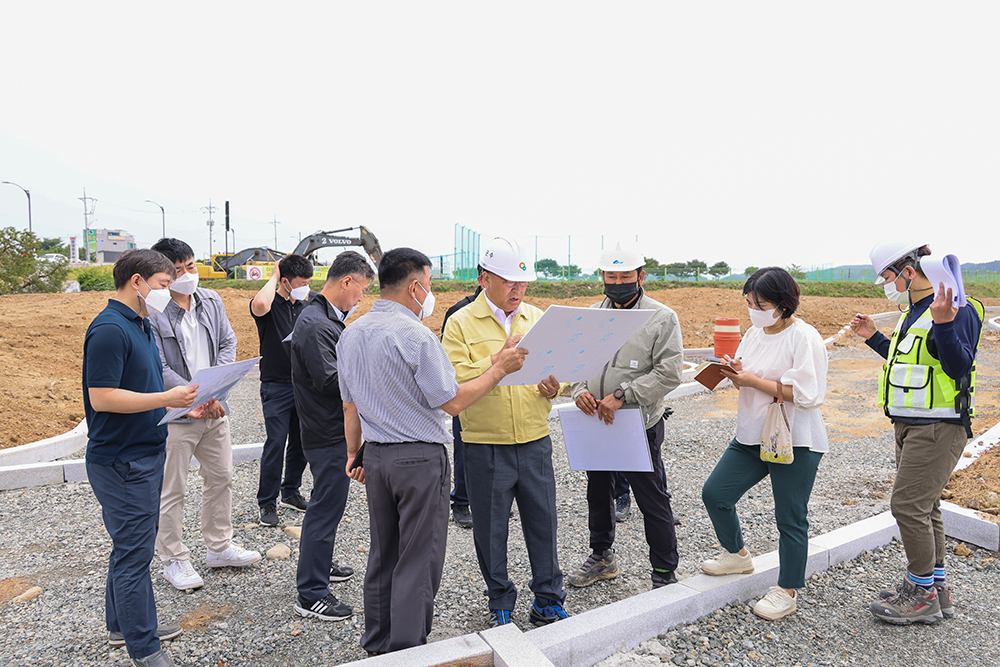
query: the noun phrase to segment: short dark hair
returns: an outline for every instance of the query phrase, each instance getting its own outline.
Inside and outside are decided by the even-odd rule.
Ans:
[[[176,278],[176,271],[173,263],[163,253],[150,249],[131,249],[124,252],[116,262],[113,268],[113,277],[116,290],[126,286],[133,275],[138,274],[145,282],[155,274],[160,272],[170,275],[171,279]]]
[[[375,276],[374,272],[366,259],[360,253],[353,251],[344,251],[336,256],[329,269],[327,275],[327,281],[330,282],[349,275],[359,275],[370,282]]]
[[[931,255],[931,251],[929,245],[924,245],[901,258],[888,267],[894,270],[897,275],[901,273],[908,265],[914,267],[915,271],[922,276],[926,277],[920,266],[920,258]]]
[[[749,277],[743,287],[743,294],[747,295],[752,293],[757,301],[755,305],[759,307],[762,300],[775,304],[783,320],[790,317],[796,312],[799,305],[801,292],[799,286],[788,272],[783,268],[773,266],[761,268]]]
[[[312,264],[303,255],[289,254],[282,258],[279,265],[280,278],[284,278],[290,280],[293,278],[312,278],[314,271]]]
[[[175,238],[161,238],[158,242],[153,245],[151,249],[163,254],[173,263],[183,262],[194,257],[194,252],[190,245],[183,241]]]
[[[420,251],[407,247],[393,248],[384,254],[378,266],[379,285],[381,290],[391,289],[403,283],[408,283],[414,275],[423,273],[423,269],[433,267],[430,259]]]

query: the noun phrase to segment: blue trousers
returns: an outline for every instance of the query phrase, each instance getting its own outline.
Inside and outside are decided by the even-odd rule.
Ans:
[[[458,416],[453,416],[452,421],[453,443],[453,463],[454,485],[450,498],[453,507],[457,505],[469,506],[464,469],[464,455],[465,445],[461,436],[461,424]]]
[[[266,435],[260,461],[260,474],[257,498],[259,508],[276,502],[279,490],[283,499],[299,493],[303,473],[307,463],[301,444],[299,422],[295,406],[292,383],[261,382],[260,392]],[[282,481],[282,468],[284,462],[284,478]]]
[[[528,587],[541,600],[564,600],[563,575],[558,564],[556,535],[557,523],[551,437],[546,436],[538,440],[521,444],[499,445],[466,443],[466,480],[473,520],[474,545],[482,574],[487,585],[490,610],[514,610],[517,592],[507,573],[507,547],[511,506],[516,498],[532,574]]]
[[[125,463],[117,460],[111,467],[87,461],[86,466],[91,487],[102,508],[103,521],[113,545],[109,561],[106,589],[106,623],[109,631],[123,633],[129,655],[137,660],[160,651],[160,644],[156,634],[157,618],[149,566],[154,554],[159,521],[159,506],[163,477],[165,452]]]
[[[804,447],[795,447],[793,464],[764,463],[759,457],[760,445],[744,445],[733,439],[702,488],[702,498],[722,547],[733,554],[745,547],[735,506],[739,499],[766,476],[770,475],[775,507],[775,517],[779,534],[779,568],[778,585],[784,588],[793,589],[803,588],[808,554],[808,503],[822,453],[812,451]]]
[[[345,510],[351,480],[345,473],[347,459],[346,442],[342,440],[331,446],[303,450],[313,475],[313,489],[302,525],[297,573],[297,591],[304,601],[311,603],[321,599],[330,593],[329,580],[334,545],[338,527]]]

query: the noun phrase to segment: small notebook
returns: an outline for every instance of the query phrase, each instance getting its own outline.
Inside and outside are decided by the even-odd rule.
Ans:
[[[732,368],[728,365],[708,362],[701,365],[696,369],[700,372],[693,378],[711,391],[724,379],[728,379],[720,372],[724,368]]]
[[[960,261],[955,255],[946,255],[942,257],[927,256],[920,258],[920,268],[929,280],[934,289],[936,295],[942,282],[946,290],[951,287],[954,307],[961,308],[967,304]]]

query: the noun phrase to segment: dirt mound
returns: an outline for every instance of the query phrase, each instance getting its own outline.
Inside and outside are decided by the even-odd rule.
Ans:
[[[0,448],[15,446],[63,433],[77,425],[84,418],[81,388],[82,345],[87,326],[114,293],[108,292],[86,292],[74,294],[44,294],[0,296],[0,365],[4,370],[0,378]],[[715,317],[739,317],[744,332],[749,325],[743,298],[739,291],[694,287],[650,292],[650,296],[674,309],[680,318],[685,348],[712,347]],[[798,314],[826,336],[836,334],[856,312],[883,312],[887,305],[883,299],[804,297]],[[224,288],[220,293],[238,340],[238,360],[256,356],[258,352],[256,328],[249,311],[249,302],[255,292]],[[425,321],[432,330],[439,333],[445,311],[466,294],[455,292],[437,293],[436,313]],[[527,302],[543,309],[554,303],[584,307],[594,302],[595,298],[581,297],[559,300],[530,298],[530,288]],[[352,320],[367,312],[376,297],[367,295]],[[841,344],[860,345],[858,338],[845,336]]]

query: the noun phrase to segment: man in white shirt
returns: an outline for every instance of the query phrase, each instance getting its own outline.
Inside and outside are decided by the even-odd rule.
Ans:
[[[260,561],[260,554],[232,543],[232,451],[226,403],[215,400],[189,413],[188,417],[169,423],[156,549],[164,565],[164,576],[178,591],[203,587],[204,581],[190,564],[190,552],[181,539],[184,502],[188,470],[192,455],[197,458],[204,483],[201,514],[202,534],[207,547],[206,562],[208,567],[244,567]],[[198,370],[236,361],[236,339],[220,297],[213,291],[198,287],[198,274],[191,246],[177,239],[163,238],[151,248],[166,256],[175,266],[178,277],[171,285],[171,301],[164,310],[149,319],[161,359],[164,387],[186,386]]]

